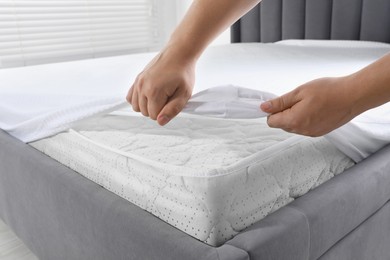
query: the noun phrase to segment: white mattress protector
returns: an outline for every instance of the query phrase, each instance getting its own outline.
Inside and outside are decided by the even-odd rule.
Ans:
[[[123,97],[88,96],[72,95],[29,95],[21,94],[15,99],[15,95],[5,94],[1,96],[5,102],[0,103],[0,110],[2,115],[0,123],[0,127],[19,138],[23,141],[28,142],[47,137],[69,129],[72,125],[81,120],[86,119],[97,114],[104,114],[122,108],[129,107],[128,103],[123,101]],[[182,112],[184,113],[214,117],[221,118],[258,118],[269,115],[260,109],[261,103],[277,96],[263,91],[228,85],[207,89],[196,94],[189,100]]]
[[[230,85],[226,86],[220,86],[204,90],[192,96],[182,111],[184,113],[207,116],[207,117],[226,118],[241,119],[252,118],[261,118],[270,115],[259,108],[261,104],[266,101],[278,97],[274,94],[257,90]]]
[[[213,246],[220,245],[242,230],[337,174],[352,166],[353,162],[325,139],[293,136],[280,130],[267,127],[264,119],[250,120],[236,120],[210,119],[199,117],[179,117],[163,128],[147,118],[121,115],[105,115],[82,122],[69,131],[55,136],[31,143],[32,146],[109,190],[128,200],[188,234]]]
[[[80,61],[0,70],[0,127],[24,142],[29,142],[52,135],[70,128],[75,122],[99,113],[106,113],[114,110],[123,105],[126,92],[136,76],[154,55],[150,53]],[[281,95],[310,80],[326,76],[340,76],[352,73],[374,61],[390,51],[390,45],[381,43],[345,41],[318,41],[292,40],[271,44],[235,44],[210,48],[200,60],[197,70],[197,81],[194,94],[211,87],[225,84],[239,86],[273,93]],[[386,104],[377,109],[371,110],[357,117],[350,123],[332,132],[328,138],[344,152],[356,161],[359,161],[387,144],[390,139],[390,105]]]

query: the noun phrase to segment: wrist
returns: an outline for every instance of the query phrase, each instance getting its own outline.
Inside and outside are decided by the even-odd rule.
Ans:
[[[364,84],[360,78],[358,74],[355,73],[348,76],[343,77],[344,87],[345,91],[344,92],[347,98],[349,99],[353,116],[356,116],[373,107],[375,107],[371,104],[371,100],[369,94],[368,89]]]
[[[348,82],[347,85],[349,89],[350,94],[353,98],[354,102],[354,110],[359,114],[367,110],[374,108],[383,104],[390,100],[390,76],[389,72],[390,62],[390,53],[380,59],[359,71],[346,77]]]
[[[203,51],[197,51],[194,49],[192,49],[191,44],[186,44],[183,42],[175,41],[171,41],[163,48],[162,52],[165,56],[169,57],[182,64],[195,64],[201,55]]]

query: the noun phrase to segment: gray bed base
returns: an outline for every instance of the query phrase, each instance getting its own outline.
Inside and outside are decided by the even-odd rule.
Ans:
[[[210,259],[229,260],[254,259],[259,260],[274,259],[281,260],[330,259],[345,260],[390,259],[390,145],[360,163],[258,222],[218,248],[207,245],[180,231],[127,201],[108,191],[98,185],[0,130],[0,216],[41,260],[50,260],[165,259]]]
[[[390,43],[390,0],[263,0],[261,4],[256,7],[236,23],[232,27],[232,42],[274,42],[287,39],[320,39],[343,40],[359,40],[383,42]]]

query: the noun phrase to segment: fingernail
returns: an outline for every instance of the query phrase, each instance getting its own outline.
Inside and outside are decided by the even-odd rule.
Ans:
[[[261,109],[266,112],[270,110],[272,107],[272,103],[267,101],[267,102],[262,103],[260,106]]]
[[[170,120],[167,116],[163,115],[159,116],[157,120],[158,120],[158,123],[162,126],[166,125]]]

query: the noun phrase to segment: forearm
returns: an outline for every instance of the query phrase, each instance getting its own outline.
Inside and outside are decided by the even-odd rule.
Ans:
[[[355,100],[354,114],[359,114],[367,110],[381,105],[390,101],[390,53],[380,59],[370,65],[359,71],[347,77],[347,85],[351,94],[351,95]]]
[[[194,0],[189,10],[182,21],[173,33],[165,49],[169,49],[173,51],[183,59],[191,59],[196,60],[212,40],[257,4],[261,1],[259,0]]]

